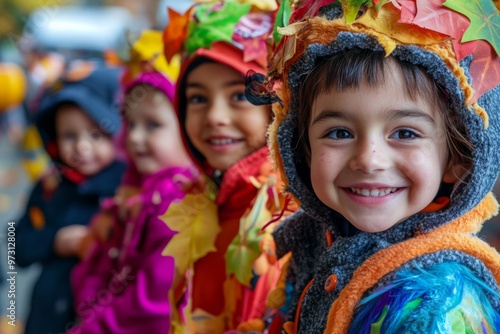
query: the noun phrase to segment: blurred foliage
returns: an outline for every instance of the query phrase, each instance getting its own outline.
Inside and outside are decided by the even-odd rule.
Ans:
[[[10,33],[20,35],[27,20],[30,12],[39,7],[49,5],[60,5],[60,2],[64,2],[64,0],[59,1],[57,0],[50,1],[46,0],[45,1],[29,0],[0,0],[0,39],[7,37]]]

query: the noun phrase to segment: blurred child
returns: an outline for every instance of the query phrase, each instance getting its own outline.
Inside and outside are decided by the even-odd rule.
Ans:
[[[170,309],[167,291],[171,288],[174,275],[174,264],[172,259],[161,255],[163,248],[174,233],[158,217],[167,210],[169,204],[184,197],[184,189],[198,174],[183,146],[179,131],[178,122],[173,107],[174,84],[163,74],[158,72],[153,63],[145,62],[143,70],[135,76],[132,70],[135,64],[130,64],[124,89],[124,128],[123,141],[130,163],[123,181],[115,197],[105,202],[103,209],[93,221],[92,226],[98,242],[85,260],[76,266],[72,274],[72,283],[75,296],[75,306],[80,322],[70,333],[168,333],[170,321]],[[145,31],[134,47],[161,49],[161,32]],[[111,233],[101,233],[111,224]],[[147,45],[155,40],[157,35],[156,45]],[[155,56],[157,64],[161,57]]]
[[[476,236],[484,221],[498,212],[498,203],[490,193],[500,168],[500,149],[499,79],[494,75],[500,66],[498,55],[488,43],[477,40],[461,45],[463,29],[456,29],[465,18],[450,5],[434,4],[427,7],[407,1],[304,1],[290,17],[290,25],[278,30],[285,34],[275,52],[267,80],[277,84],[282,105],[275,105],[276,117],[270,132],[273,155],[288,183],[288,189],[300,202],[301,210],[284,221],[273,233],[279,255],[292,251],[294,289],[287,322],[284,327],[285,333],[498,333],[500,329],[500,254]],[[487,17],[499,14],[494,4],[477,8]],[[467,40],[481,37],[471,32]],[[272,90],[259,96],[268,98]]]
[[[71,290],[69,279],[71,270],[78,260],[81,242],[87,234],[87,225],[93,215],[98,209],[102,199],[113,195],[124,170],[124,164],[116,160],[113,139],[120,129],[120,118],[114,104],[119,85],[119,70],[96,67],[90,63],[82,63],[47,90],[41,100],[35,117],[35,121],[54,166],[53,172],[43,178],[35,185],[28,202],[25,214],[18,223],[16,230],[16,261],[21,266],[27,266],[38,261],[42,266],[42,271],[33,291],[31,308],[26,327],[26,333],[63,333],[75,323]]]
[[[225,331],[262,331],[268,326],[276,312],[266,301],[278,282],[280,263],[275,261],[269,230],[262,232],[261,228],[286,206],[284,197],[280,195],[280,184],[268,161],[269,152],[266,143],[267,128],[273,116],[269,106],[254,106],[245,98],[245,74],[250,70],[264,74],[267,62],[266,41],[272,31],[276,3],[269,1],[259,2],[260,7],[229,1],[196,5],[182,17],[170,10],[170,22],[164,33],[167,59],[178,51],[177,46],[185,52],[176,89],[176,107],[185,144],[198,166],[208,177],[201,190],[196,188],[180,205],[172,205],[162,219],[178,233],[167,246],[163,254],[175,257],[176,270],[181,278],[176,283],[174,300],[180,304],[178,319],[174,319],[174,326],[187,326],[183,330],[192,333],[221,333]],[[179,291],[185,291],[184,299],[179,301]],[[185,31],[187,36],[179,36],[178,31]]]

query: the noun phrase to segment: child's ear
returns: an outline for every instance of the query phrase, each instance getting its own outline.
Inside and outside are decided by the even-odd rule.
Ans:
[[[445,183],[454,183],[460,179],[462,175],[467,169],[463,165],[458,163],[454,161],[449,161],[444,171],[442,181]]]

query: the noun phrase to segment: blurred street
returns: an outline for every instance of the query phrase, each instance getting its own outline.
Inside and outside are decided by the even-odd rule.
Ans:
[[[32,186],[22,165],[23,152],[20,149],[19,145],[9,140],[6,133],[1,133],[0,138],[0,216],[2,224],[0,236],[2,247],[0,247],[0,263],[2,283],[6,280],[6,263],[7,259],[6,248],[2,245],[6,245],[5,224],[9,221],[17,221],[24,210],[24,206]],[[21,330],[29,311],[29,302],[31,295],[31,289],[39,273],[39,266],[35,265],[28,268],[16,268],[17,273],[16,282],[16,326],[18,330]],[[0,284],[0,315],[6,314],[7,300],[7,284],[2,284]],[[20,331],[12,331],[13,328],[5,326],[3,330],[12,330],[5,333],[20,333]],[[0,333],[4,334],[0,324]]]

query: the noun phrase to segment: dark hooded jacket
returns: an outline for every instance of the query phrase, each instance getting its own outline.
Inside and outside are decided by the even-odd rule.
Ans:
[[[60,103],[69,102],[77,104],[98,124],[102,126],[103,131],[113,136],[118,133],[120,126],[120,119],[113,108],[113,103],[118,87],[118,70],[113,69],[96,70],[80,81],[63,81],[56,83],[60,89],[49,91],[42,97],[36,116],[35,121],[46,148],[53,159],[53,169],[36,183],[30,195],[25,212],[16,227],[16,262],[22,267],[37,263],[41,265],[41,274],[35,284],[31,300],[31,308],[26,327],[26,333],[63,333],[75,323],[70,283],[70,272],[79,259],[75,257],[62,258],[54,252],[54,239],[58,231],[63,227],[76,224],[87,225],[100,206],[102,200],[113,195],[125,169],[124,163],[115,161],[98,173],[90,177],[86,178],[70,168],[62,164],[55,150],[55,110]],[[87,108],[93,108],[90,113]]]

